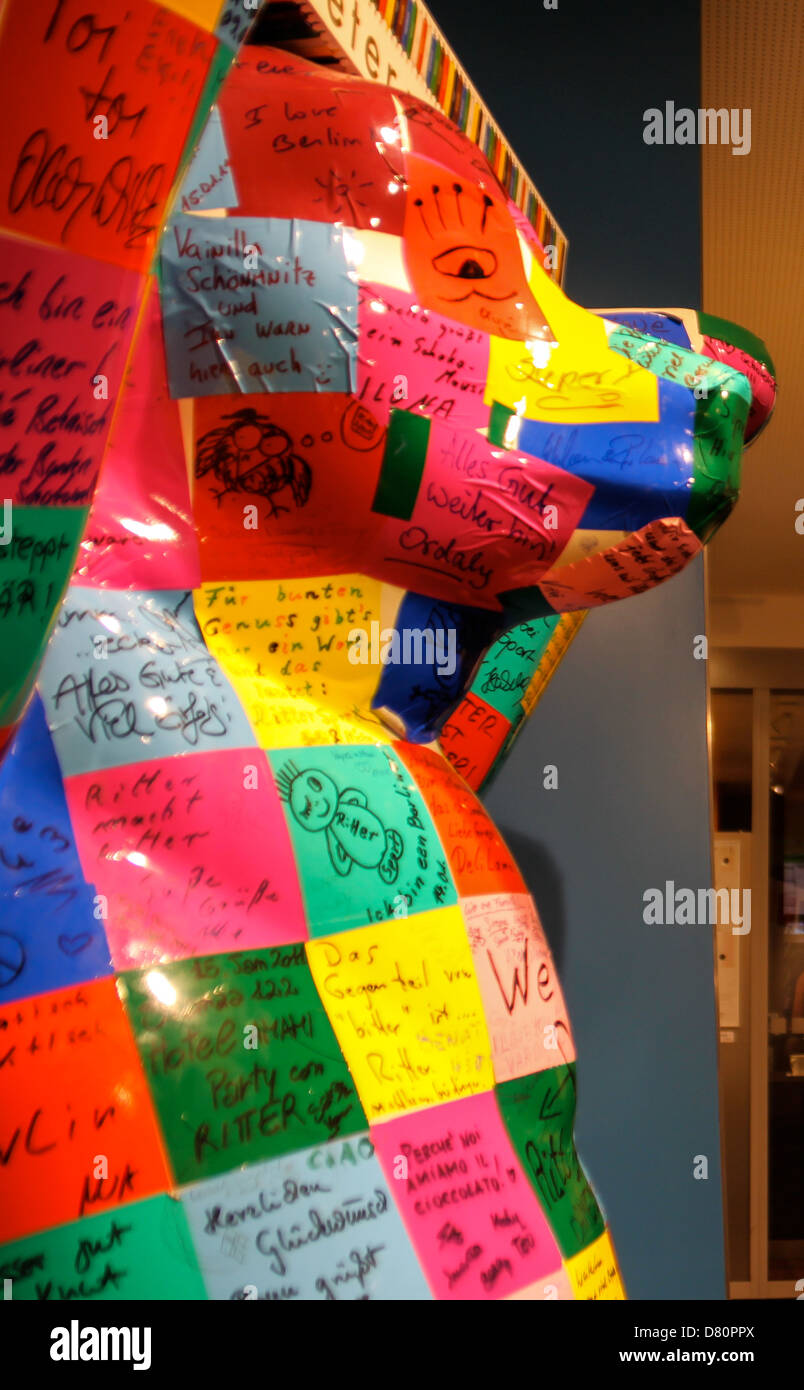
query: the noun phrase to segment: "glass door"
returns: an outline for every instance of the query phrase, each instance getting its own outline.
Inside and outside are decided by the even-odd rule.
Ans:
[[[804,689],[771,689],[769,683],[748,689],[713,689],[710,698],[713,811],[713,863],[715,887],[741,893],[743,925],[747,906],[751,928],[737,935],[718,927],[714,943],[718,985],[721,1122],[729,1287],[732,1297],[795,1298],[804,1293]]]
[[[751,1027],[751,933],[733,934],[728,925],[715,928],[715,955],[719,1024],[719,1073],[727,1267],[729,1284],[735,1295],[747,1296],[751,1279],[751,1088],[750,1065]],[[712,690],[710,697],[710,743],[712,764],[713,846],[713,882],[716,889],[744,894],[751,881],[752,816],[752,760],[753,694],[751,690]]]
[[[768,1006],[768,1276],[770,1283],[782,1281],[789,1286],[804,1276],[804,691],[771,691],[769,709],[769,797]]]

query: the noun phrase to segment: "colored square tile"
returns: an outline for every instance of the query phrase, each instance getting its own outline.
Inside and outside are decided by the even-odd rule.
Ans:
[[[564,1258],[573,1257],[603,1233],[604,1220],[575,1150],[573,1129],[576,1101],[575,1063],[497,1085],[497,1099],[514,1147],[538,1195]]]
[[[396,97],[383,82],[356,84],[329,69],[313,69],[304,61],[293,71],[291,55],[283,52],[281,62],[274,63],[270,79],[270,108],[265,108],[266,86],[262,53],[245,45],[239,50],[237,66],[219,97],[223,123],[236,175],[240,209],[285,218],[342,221],[349,227],[378,228],[396,241],[403,231],[405,198],[405,161],[398,138],[385,139],[384,130],[397,125]],[[243,11],[243,4],[229,4],[220,28],[221,36],[237,45],[233,24],[247,24],[255,17],[247,11],[233,20],[232,12]],[[324,303],[337,304],[322,283],[318,296]]]
[[[202,638],[195,619],[190,594],[178,591],[151,592],[73,587],[68,589],[39,677],[39,688],[62,771],[65,776],[168,756],[211,749],[256,747],[254,734],[233,690]]]
[[[404,1116],[375,1127],[371,1133],[393,1194],[398,1203],[434,1293],[438,1299],[499,1299],[531,1284],[561,1265],[559,1251],[539,1203],[513,1149],[492,1094],[486,1094]]]
[[[392,713],[397,739],[403,730],[405,738],[416,744],[431,744],[446,717],[460,699],[485,648],[500,625],[496,616],[464,605],[448,604],[409,591],[402,599],[393,620],[393,632],[386,634],[388,645],[378,643],[379,658],[384,664],[373,703],[373,709],[384,709]]]
[[[126,8],[114,0],[94,0],[91,22],[73,3],[49,10],[16,4],[5,14],[0,50],[5,75],[4,137],[0,158],[2,186],[16,190],[3,209],[3,222],[18,236],[29,236],[65,247],[82,259],[88,281],[101,293],[106,290],[103,260],[147,272],[185,140],[215,52],[215,41],[190,21],[145,0]],[[71,166],[67,186],[45,190],[21,175],[33,148],[52,174],[67,156]],[[108,111],[108,139],[94,139],[94,104]],[[84,316],[91,324],[95,306],[91,301]],[[100,346],[89,362],[103,361]],[[108,73],[114,88],[104,88],[102,80]]]
[[[541,617],[507,630],[501,634],[487,650],[478,668],[472,684],[473,693],[499,712],[512,723],[516,723],[522,716],[522,702],[534,672],[540,663],[559,621],[557,614],[552,617]]]
[[[540,458],[493,447],[480,433],[406,411],[393,411],[378,492],[373,504],[376,524],[369,537],[373,569],[381,565],[384,578],[403,587],[414,587],[450,604],[471,601],[478,608],[499,611],[499,594],[535,583],[554,564],[572,536],[593,491],[592,485]]]
[[[574,1297],[579,1300],[623,1301],[627,1297],[622,1283],[612,1242],[608,1230],[604,1230],[600,1236],[578,1254],[566,1261],[566,1268],[574,1290]]]
[[[75,833],[86,872],[106,900],[106,928],[116,968],[129,969],[227,949],[252,949],[306,939],[307,931],[290,841],[282,810],[265,755],[254,748],[187,754],[182,758],[131,764],[68,778],[65,785]]]
[[[431,1295],[377,1159],[368,1133],[302,1150],[187,1188],[181,1196],[210,1298],[226,1300],[249,1297],[273,1301],[428,1300]]]
[[[181,398],[241,392],[350,391],[356,370],[357,287],[347,263],[342,227],[328,222],[244,217],[236,210],[229,218],[214,218],[182,213],[172,215],[160,245],[160,279],[165,341],[171,396]]]
[[[11,1278],[13,1300],[65,1301],[114,1300],[202,1300],[207,1297],[182,1205],[174,1198],[164,1195],[137,1202],[129,1202],[123,1210],[91,1216],[0,1247],[0,1280]]]
[[[184,1183],[365,1129],[366,1121],[345,1062],[315,988],[301,944],[258,951],[197,958],[119,977],[177,1181]]]
[[[69,507],[42,507],[13,504],[13,543],[0,546],[0,577],[2,581],[3,623],[3,641],[0,647],[0,725],[12,725],[20,718],[33,684],[34,674],[44,655],[50,635],[54,599],[62,590],[72,572],[81,536],[87,521],[88,509]]]
[[[4,348],[0,363],[0,388],[5,407],[0,422],[3,494],[21,514],[14,516],[15,545],[4,558],[4,569],[15,549],[31,582],[27,594],[18,594],[16,605],[6,592],[3,608],[4,623],[25,613],[32,618],[43,598],[48,609],[57,601],[62,586],[47,588],[61,569],[65,580],[71,569],[69,550],[57,538],[70,512],[79,508],[79,534],[100,473],[115,402],[120,391],[143,284],[137,274],[42,246],[42,226],[33,233],[39,243],[0,237],[0,254],[4,277]],[[49,545],[18,549],[18,529],[28,507],[31,524],[41,507],[40,526],[50,510],[56,533]],[[9,100],[4,110],[6,127],[17,103]],[[102,372],[106,390],[98,396],[96,373]],[[0,50],[4,47],[7,28],[0,39]],[[5,147],[0,154],[0,166],[6,157]]]
[[[38,994],[109,976],[112,972],[109,948],[93,888],[85,885],[68,889],[63,898],[0,896],[0,1000],[3,1005]]]
[[[393,621],[399,601],[398,594],[374,579],[359,574],[317,575],[294,581],[286,578],[204,584],[194,595],[195,610],[206,642],[241,701],[261,747],[276,749],[336,743],[364,743],[391,738],[386,728],[361,712],[369,712],[382,667],[352,661],[353,632],[364,630],[374,619]],[[228,537],[228,544],[259,573],[263,560],[251,541],[258,532],[243,530],[243,511],[240,505],[238,540]],[[331,524],[332,513],[344,504],[342,497],[321,499],[317,488],[318,515],[309,521],[310,536],[315,538]],[[274,530],[275,541],[284,543],[285,559],[278,548],[273,554],[273,564],[284,562],[291,573],[303,538]],[[230,424],[210,432],[198,441],[199,468],[203,449],[208,458],[215,435],[224,435],[214,447],[224,452],[238,447],[225,434],[237,424],[226,411]],[[234,431],[248,440],[260,431],[253,423]],[[264,425],[271,441],[280,432],[272,420]],[[218,532],[219,503],[214,501],[215,513],[208,523]],[[241,466],[247,470],[251,453],[243,446]],[[273,529],[286,519],[283,507],[281,520],[269,518]],[[255,447],[257,468],[265,456]],[[335,469],[331,463],[330,476],[334,481]]]
[[[4,1003],[111,974],[112,966],[102,916],[93,885],[84,879],[59,767],[39,697],[35,693],[0,768],[0,1002]]]
[[[509,719],[470,691],[465,694],[461,702],[442,728],[439,739],[441,750],[447,760],[472,788],[477,789],[488,774],[511,732],[512,725]]]
[[[457,895],[438,836],[415,781],[393,748],[366,745],[325,747],[268,753],[281,798],[284,800],[312,937],[325,935],[457,902]]]
[[[425,412],[432,418],[448,419],[452,424],[471,430],[484,429],[490,416],[484,400],[489,354],[488,335],[420,305],[413,294],[382,284],[359,281],[359,328],[356,396],[371,403],[372,412],[384,425],[393,420],[394,405],[404,401],[404,410]]]
[[[370,505],[383,454],[385,432],[371,411],[353,395],[345,393],[275,393],[268,409],[263,395],[197,398],[193,408],[193,452],[195,463],[193,513],[200,550],[203,587],[195,596],[199,620],[206,639],[251,631],[262,669],[278,673],[292,654],[293,662],[280,685],[301,686],[300,676],[332,669],[324,653],[343,652],[351,624],[361,623],[378,581],[350,573],[357,557],[363,562]],[[240,628],[241,614],[232,613],[241,596],[230,584],[257,585],[257,593],[274,580],[270,612]],[[286,486],[273,490],[251,491],[248,473],[264,463],[263,446],[284,458]],[[292,643],[301,639],[311,650],[300,658]],[[268,733],[269,724],[262,733],[267,746],[278,746]],[[307,665],[305,673],[295,670],[299,658]],[[224,486],[240,477],[242,488]],[[318,601],[308,608],[312,590]]]
[[[166,1190],[170,1182],[156,1119],[132,1032],[111,978],[21,1001],[0,1011],[0,1112],[3,1116],[0,1146],[0,1237],[5,1241]]]
[[[431,749],[396,743],[395,748],[411,772],[431,815],[448,858],[449,869],[462,898],[501,893],[523,894],[527,892],[525,883],[502,837],[480,801],[450,764],[452,760]],[[492,713],[495,719],[502,720],[502,716]]]
[[[371,1121],[492,1089],[493,1082],[489,1039],[479,990],[459,908],[451,907],[308,942],[306,947],[312,973],[367,1113]]]
[[[491,1041],[495,1080],[502,1082],[575,1060],[575,1049],[558,976],[532,899],[526,894],[497,894],[461,899],[461,907],[480,988]]]

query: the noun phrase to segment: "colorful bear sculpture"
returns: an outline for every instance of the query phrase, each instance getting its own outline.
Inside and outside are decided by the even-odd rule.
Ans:
[[[148,0],[49,5],[44,16],[13,0],[0,37],[3,62],[33,48],[26,89],[4,97],[1,319],[9,333],[0,363],[9,534],[2,555],[6,755],[0,774],[0,1262],[15,1298],[572,1299],[624,1297],[612,1241],[573,1144],[577,1057],[561,988],[529,889],[475,792],[499,763],[588,609],[661,583],[697,555],[736,500],[742,449],[774,405],[773,367],[761,343],[731,325],[680,309],[587,312],[564,297],[539,238],[468,138],[424,101],[264,47],[242,47],[202,131],[219,55],[211,36]]]

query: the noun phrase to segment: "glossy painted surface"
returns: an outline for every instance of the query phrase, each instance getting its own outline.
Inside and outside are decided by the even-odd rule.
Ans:
[[[535,906],[504,842],[473,793],[512,743],[588,609],[661,583],[695,556],[736,499],[743,439],[773,404],[771,369],[685,317],[601,317],[568,301],[545,268],[545,250],[469,139],[418,100],[264,48],[241,49],[188,166],[187,135],[225,64],[209,32],[141,0],[92,34],[69,0],[33,36],[95,190],[88,207],[52,174],[30,128],[40,91],[21,92],[7,151],[20,194],[3,226],[8,282],[0,306],[20,344],[0,365],[15,404],[4,419],[12,509],[5,578],[3,711],[9,733],[38,683],[0,772],[0,1055],[3,1266],[18,1298],[75,1287],[72,1252],[86,1239],[120,1257],[85,1269],[77,1297],[137,1296],[144,1248],[163,1244],[172,1262],[154,1297],[623,1298],[605,1219],[574,1149],[576,1056],[565,1004]],[[108,167],[76,113],[104,43],[139,53],[126,104],[110,106],[106,135],[131,179],[109,212],[122,165]],[[6,59],[22,46],[23,6],[12,2],[0,45]],[[152,90],[147,47],[160,48],[168,96]],[[160,164],[146,163],[158,107]]]

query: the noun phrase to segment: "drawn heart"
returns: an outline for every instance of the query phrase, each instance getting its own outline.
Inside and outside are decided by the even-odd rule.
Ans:
[[[0,988],[6,987],[14,982],[23,970],[26,960],[26,953],[22,942],[16,937],[10,933],[0,931]]]
[[[63,934],[58,937],[58,946],[67,956],[75,956],[84,950],[92,941],[94,937],[94,932],[83,932],[71,937]]]

